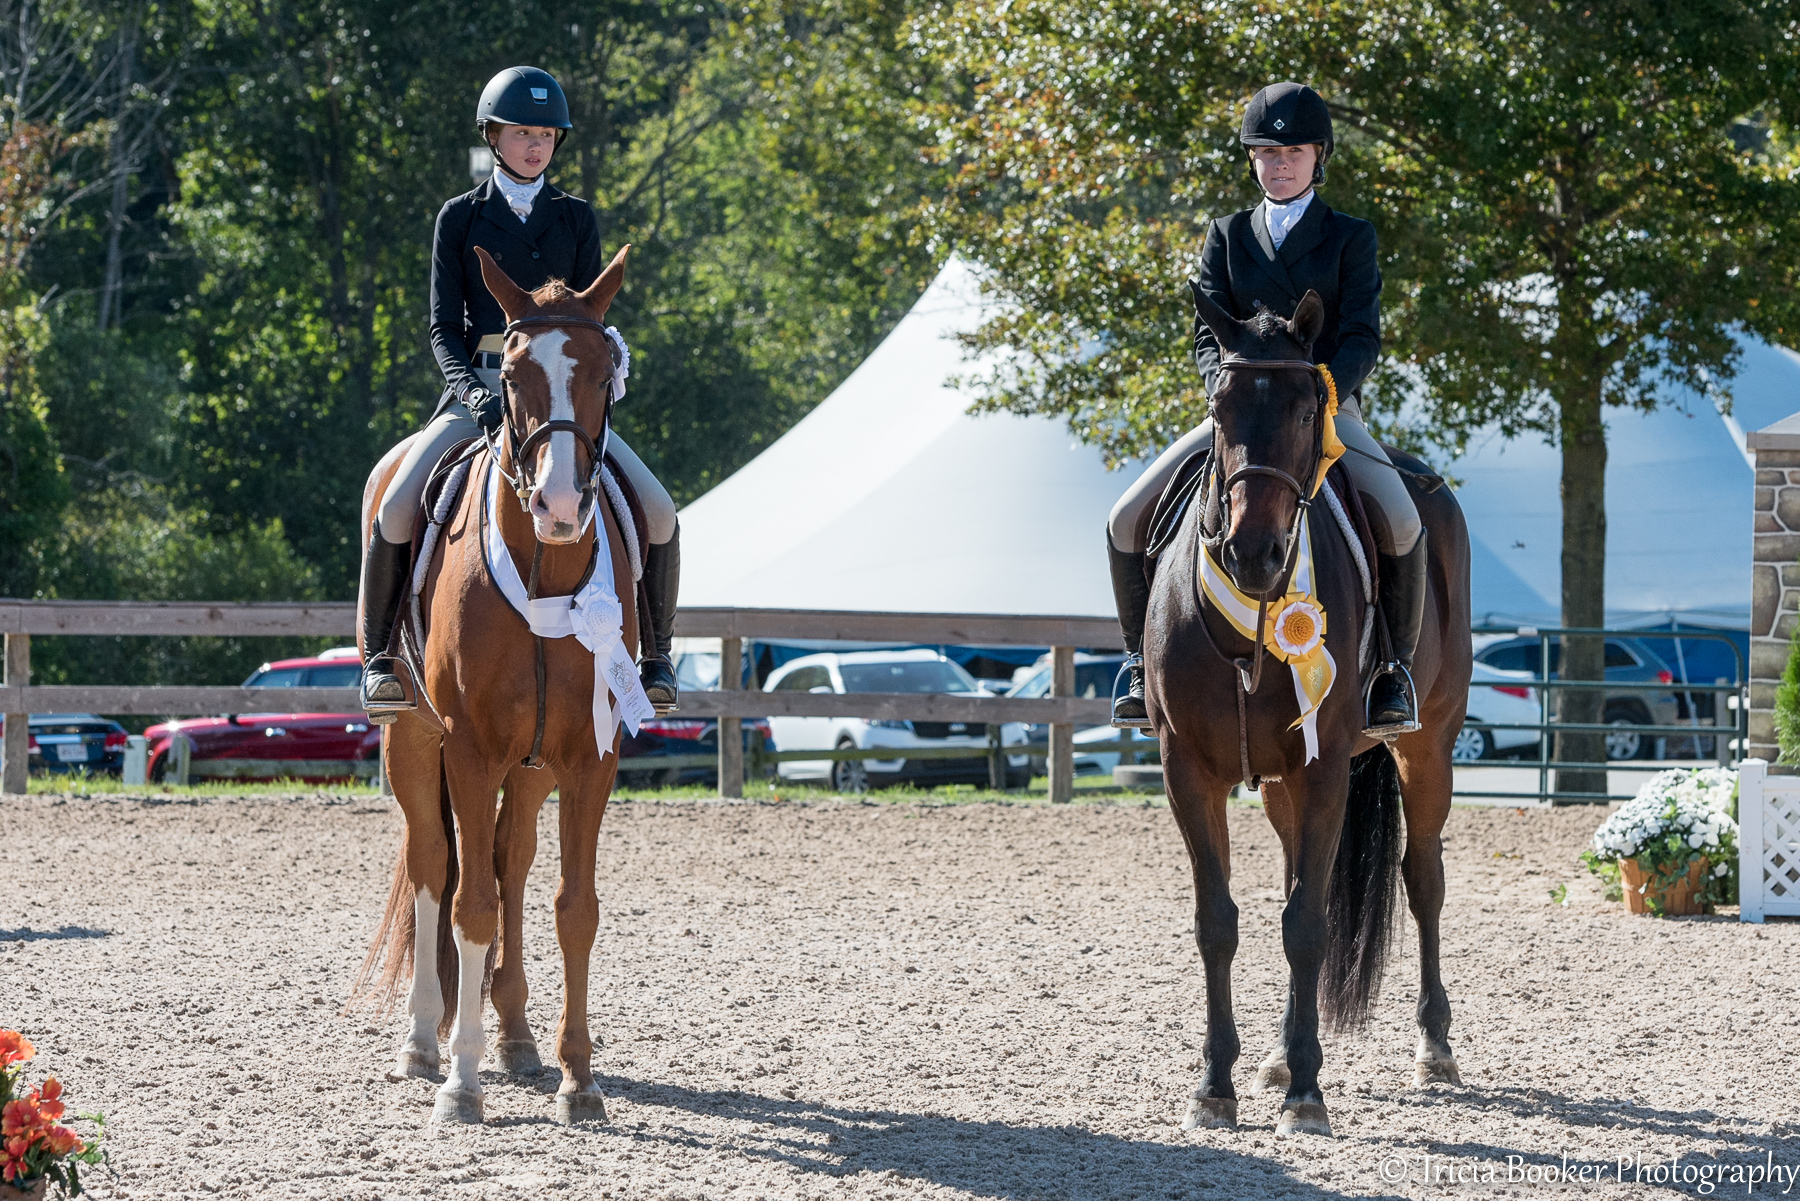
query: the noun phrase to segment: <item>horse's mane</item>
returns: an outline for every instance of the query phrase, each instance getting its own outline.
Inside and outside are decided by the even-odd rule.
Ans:
[[[531,298],[537,305],[547,305],[567,302],[575,298],[576,294],[563,279],[553,277],[531,293]]]
[[[1278,335],[1291,335],[1291,326],[1288,321],[1278,316],[1273,310],[1259,305],[1249,324],[1253,332],[1260,340],[1268,341]]]

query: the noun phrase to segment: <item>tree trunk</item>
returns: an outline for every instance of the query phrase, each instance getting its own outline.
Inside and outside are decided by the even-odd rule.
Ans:
[[[1562,623],[1565,627],[1594,628],[1604,626],[1606,543],[1605,479],[1607,450],[1601,395],[1603,370],[1580,371],[1578,366],[1567,379],[1567,394],[1557,395],[1560,411],[1562,530]],[[1604,679],[1604,638],[1564,636],[1558,675],[1562,681],[1599,681]],[[1604,710],[1604,693],[1596,689],[1559,691],[1556,702],[1560,722],[1596,723]],[[1605,760],[1604,735],[1590,732],[1570,732],[1557,735],[1554,757],[1560,761],[1600,762]],[[1559,770],[1556,781],[1557,792],[1605,794],[1608,774],[1603,770]]]

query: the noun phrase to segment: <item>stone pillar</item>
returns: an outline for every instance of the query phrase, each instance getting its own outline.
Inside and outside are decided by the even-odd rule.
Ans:
[[[1779,754],[1774,727],[1774,696],[1788,658],[1791,640],[1800,618],[1800,413],[1764,429],[1748,433],[1746,441],[1755,461],[1753,568],[1750,626],[1748,744],[1741,756],[1767,760],[1770,773],[1792,773],[1794,769],[1774,766]]]

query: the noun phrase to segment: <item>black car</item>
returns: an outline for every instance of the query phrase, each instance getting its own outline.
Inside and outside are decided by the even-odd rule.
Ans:
[[[30,770],[57,773],[84,771],[92,773],[121,774],[127,731],[117,722],[91,714],[32,714],[28,720],[29,743],[28,762]],[[0,732],[4,731],[4,718],[0,718]]]

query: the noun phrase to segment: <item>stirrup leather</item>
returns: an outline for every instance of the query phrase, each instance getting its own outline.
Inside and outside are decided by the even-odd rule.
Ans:
[[[1150,729],[1151,725],[1142,688],[1143,659],[1140,653],[1127,655],[1115,677],[1113,685],[1113,700],[1111,724],[1115,729]],[[1127,690],[1121,694],[1118,690],[1121,675],[1127,679]],[[1137,691],[1133,692],[1130,685],[1134,672],[1138,685]]]
[[[1370,676],[1364,691],[1365,719],[1364,735],[1387,741],[1402,735],[1415,732],[1422,728],[1416,686],[1407,666],[1395,659],[1380,665]],[[1367,724],[1372,716],[1370,709],[1376,684],[1384,675],[1397,672],[1412,716],[1410,721],[1377,726]]]

